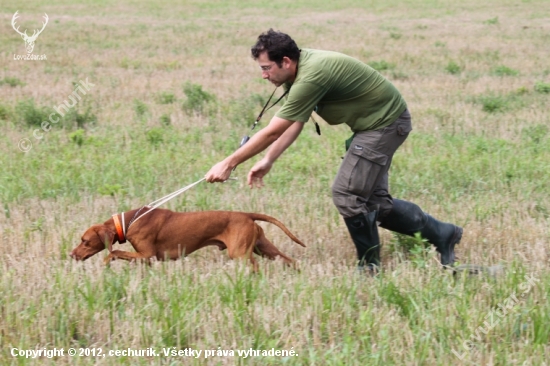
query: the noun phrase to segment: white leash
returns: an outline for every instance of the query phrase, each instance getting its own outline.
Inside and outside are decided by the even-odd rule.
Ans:
[[[148,206],[153,207],[150,209],[154,209],[158,207],[179,195],[189,189],[193,187],[201,182],[205,180],[205,178],[203,178],[191,184],[178,190],[163,197],[155,201],[154,201],[147,205]]]
[[[200,183],[207,178],[203,178],[187,186],[182,188],[159,199],[154,201],[147,205],[141,208],[148,208],[150,209],[139,216],[135,219],[130,221],[128,228],[125,228],[124,221],[124,213],[122,213],[122,223],[123,221],[122,227],[124,231],[124,236],[126,236],[126,232],[129,230],[130,226],[142,217],[170,200]],[[236,178],[230,178],[227,180],[236,180]]]
[[[135,220],[131,221],[128,227],[125,231],[127,232],[132,224],[148,213],[152,211],[160,206],[165,203],[191,188],[205,180],[205,178],[203,178],[187,186],[180,189],[161,198],[157,200],[152,202],[144,207],[149,208],[149,210],[138,216]],[[126,235],[126,233],[123,234]],[[123,227],[124,229],[124,224]]]

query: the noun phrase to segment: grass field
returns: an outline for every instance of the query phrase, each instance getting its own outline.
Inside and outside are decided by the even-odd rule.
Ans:
[[[547,0],[385,1],[168,1],[154,2],[96,0],[91,2],[3,0],[0,16],[0,201],[3,212],[0,216],[0,365],[179,365],[546,365],[550,356],[550,257],[550,5]],[[106,220],[114,213],[139,207],[202,178],[211,166],[235,150],[273,89],[262,77],[248,50],[260,33],[272,27],[290,34],[300,46],[345,52],[375,67],[401,90],[413,115],[413,132],[394,158],[389,180],[393,196],[413,201],[437,218],[464,226],[464,237],[457,250],[460,263],[504,266],[500,276],[454,277],[440,268],[435,251],[418,239],[398,237],[382,229],[384,271],[378,278],[366,278],[355,273],[355,249],[331,199],[330,188],[350,133],[344,126],[321,125],[321,137],[309,122],[298,140],[278,161],[260,190],[249,190],[244,177],[257,158],[243,164],[232,174],[238,180],[214,185],[203,183],[163,206],[177,211],[228,210],[261,212],[278,218],[307,245],[306,249],[293,244],[277,227],[262,224],[267,236],[283,251],[299,261],[301,272],[285,269],[281,263],[260,259],[260,275],[212,246],[181,260],[147,266],[118,261],[108,268],[103,265],[103,252],[83,263],[74,263],[68,254],[87,227]],[[24,40],[11,28],[11,19],[18,10],[20,30],[39,29],[45,12],[50,21],[36,40],[33,55],[46,55],[47,60],[20,60],[26,54]],[[53,358],[14,356],[27,350],[64,350]],[[107,353],[143,349],[144,356]],[[54,110],[73,95],[74,107]],[[197,359],[182,353],[191,349],[203,351]],[[274,107],[260,124],[265,125],[274,112]],[[67,356],[70,348],[77,350],[77,356]]]

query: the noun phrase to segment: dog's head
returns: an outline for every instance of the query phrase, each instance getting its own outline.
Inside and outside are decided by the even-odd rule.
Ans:
[[[93,225],[82,235],[81,242],[69,255],[76,260],[83,261],[105,249],[110,243],[113,244],[115,240],[115,231],[105,225]]]

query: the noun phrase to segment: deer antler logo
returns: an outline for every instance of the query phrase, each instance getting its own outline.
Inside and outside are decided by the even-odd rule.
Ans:
[[[43,31],[47,24],[49,19],[46,12],[44,16],[45,22],[43,22],[42,30],[34,30],[32,35],[30,36],[27,35],[27,30],[24,32],[19,31],[19,25],[16,29],[16,20],[18,17],[18,12],[17,10],[12,19],[12,26],[15,31],[21,35],[26,44],[25,47],[28,54],[31,54],[35,45],[35,41],[40,33]]]

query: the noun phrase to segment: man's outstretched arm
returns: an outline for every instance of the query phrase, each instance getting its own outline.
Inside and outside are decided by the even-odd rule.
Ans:
[[[253,136],[251,138],[248,142],[232,154],[222,161],[213,166],[205,176],[207,182],[222,182],[228,179],[233,169],[238,165],[263,151],[284,134],[284,133],[294,122],[277,117],[273,117],[268,125]]]
[[[294,122],[283,134],[281,137],[272,144],[264,158],[255,164],[253,168],[249,172],[247,182],[253,188],[254,186],[259,187],[263,186],[263,178],[270,170],[273,164],[276,160],[296,139],[301,132],[303,128],[304,123],[300,122]]]

